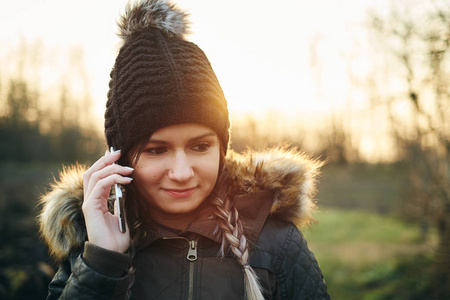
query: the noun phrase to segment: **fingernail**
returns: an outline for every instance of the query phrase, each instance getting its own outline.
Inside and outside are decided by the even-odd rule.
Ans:
[[[106,150],[104,156],[105,154],[105,156],[109,154],[109,152],[110,151]]]
[[[124,167],[129,170],[134,171],[134,168],[133,168],[126,166]]]
[[[131,181],[134,179],[130,177],[129,177],[123,177]]]
[[[122,151],[120,150],[116,150],[112,153],[120,153]]]

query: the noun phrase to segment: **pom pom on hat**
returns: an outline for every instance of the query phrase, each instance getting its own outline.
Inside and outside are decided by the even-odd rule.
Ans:
[[[144,30],[150,27],[157,27],[170,36],[175,36],[183,38],[185,34],[188,34],[190,25],[187,19],[188,15],[187,13],[179,9],[173,4],[167,1],[161,0],[142,0],[135,3],[128,3],[123,14],[118,22],[119,31],[118,35],[125,41],[130,36],[134,33]]]

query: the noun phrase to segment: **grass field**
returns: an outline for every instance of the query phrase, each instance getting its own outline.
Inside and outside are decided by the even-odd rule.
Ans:
[[[332,299],[438,299],[436,298],[422,298],[429,288],[425,283],[429,280],[422,278],[430,272],[433,261],[433,250],[437,242],[436,234],[431,233],[427,241],[423,241],[419,227],[393,217],[360,211],[324,208],[315,216],[319,223],[303,231],[308,241],[311,250],[315,253],[323,272]]]

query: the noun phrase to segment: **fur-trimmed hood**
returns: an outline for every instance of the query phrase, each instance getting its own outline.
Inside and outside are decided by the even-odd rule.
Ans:
[[[241,155],[229,150],[226,160],[226,165],[231,179],[237,188],[237,193],[241,195],[250,194],[260,191],[271,191],[273,195],[273,201],[270,211],[271,215],[286,221],[290,221],[299,226],[308,226],[313,220],[312,214],[315,209],[315,182],[323,162],[317,161],[302,153],[295,150],[289,150],[285,148],[277,148],[261,152],[249,151]],[[61,260],[67,256],[71,249],[80,247],[86,239],[86,233],[83,214],[81,208],[83,200],[83,174],[87,168],[79,165],[64,168],[57,180],[51,185],[50,191],[41,198],[42,210],[39,217],[41,235],[48,245],[52,256],[57,260]]]

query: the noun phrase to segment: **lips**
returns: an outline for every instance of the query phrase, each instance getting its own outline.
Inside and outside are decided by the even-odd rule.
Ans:
[[[180,189],[162,189],[171,196],[177,198],[184,198],[190,196],[195,190],[195,186],[194,188]]]

